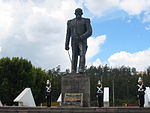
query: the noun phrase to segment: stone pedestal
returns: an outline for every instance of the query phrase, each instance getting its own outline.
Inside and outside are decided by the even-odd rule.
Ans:
[[[62,98],[62,106],[78,106],[89,107],[90,105],[90,78],[88,77],[84,74],[69,74],[63,77],[62,78],[61,84],[62,88],[61,86]]]

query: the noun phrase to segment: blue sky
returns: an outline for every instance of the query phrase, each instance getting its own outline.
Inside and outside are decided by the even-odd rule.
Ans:
[[[93,30],[93,35],[88,38],[88,43],[89,47],[86,55],[87,59],[86,65],[89,66],[93,65],[95,66],[108,64],[107,65],[114,67],[122,66],[123,65],[137,68],[138,71],[144,71],[150,64],[150,38],[149,40],[150,32],[150,0],[0,0],[0,58],[5,57],[21,57],[26,58],[32,62],[32,64],[36,66],[46,70],[54,68],[60,65],[63,72],[66,68],[70,68],[70,62],[67,53],[64,48],[65,38],[66,33],[67,21],[75,17],[74,10],[79,7],[83,9],[84,14],[83,16],[91,19],[91,22]]]
[[[100,59],[101,64],[111,64],[116,67],[116,66],[120,66],[124,65],[132,67],[136,67],[138,71],[142,71],[146,69],[149,65],[150,61],[146,61],[147,57],[150,57],[149,52],[145,54],[144,52],[150,49],[150,42],[149,35],[150,37],[150,32],[149,28],[150,22],[147,17],[149,17],[149,7],[145,10],[139,7],[145,7],[143,6],[138,6],[136,7],[136,5],[142,4],[140,0],[135,0],[131,1],[132,3],[128,0],[121,0],[123,1],[119,1],[121,5],[121,2],[125,2],[127,5],[125,9],[122,9],[114,8],[110,10],[102,12],[102,13],[104,13],[99,16],[94,16],[86,10],[86,15],[92,17],[93,35],[95,37],[99,35],[106,35],[106,39],[103,44],[100,45],[100,50],[98,54],[94,56],[91,60],[94,62],[95,59]],[[111,62],[111,57],[112,59],[114,55],[115,60],[112,64]],[[150,1],[148,0],[144,1],[148,3]],[[132,5],[133,3],[133,7],[130,7],[131,3]],[[126,54],[121,54],[124,53]],[[116,61],[117,63],[114,62]],[[142,66],[137,66],[140,65]]]
[[[101,47],[102,51],[96,56],[94,57],[101,57],[99,58],[103,61],[107,61],[108,58],[114,53],[116,53],[122,51],[126,51],[132,53],[140,51],[142,51],[149,48],[150,46],[150,40],[149,38],[150,34],[150,30],[146,30],[145,27],[150,24],[148,23],[142,23],[141,18],[140,20],[137,16],[133,16],[132,19],[129,19],[129,16],[126,14],[124,14],[123,17],[114,18],[114,19],[107,20],[107,16],[106,18],[105,16],[106,20],[103,18],[97,18],[92,20],[93,32],[93,36],[96,36],[102,34],[107,34],[107,38],[108,37],[105,42]],[[121,11],[120,13],[122,13]]]

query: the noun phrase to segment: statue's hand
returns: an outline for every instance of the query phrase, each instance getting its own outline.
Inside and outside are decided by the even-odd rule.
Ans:
[[[84,36],[81,35],[80,38],[81,42],[82,41],[85,39]]]
[[[65,46],[65,50],[69,50],[69,46]]]

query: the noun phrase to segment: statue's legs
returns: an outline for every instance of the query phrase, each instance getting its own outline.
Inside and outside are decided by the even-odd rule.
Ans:
[[[83,73],[85,70],[85,64],[86,60],[85,55],[87,50],[87,46],[83,44],[79,44],[79,49],[80,53],[79,51],[80,56],[79,65],[79,73]]]
[[[72,46],[72,58],[71,71],[72,73],[76,73],[77,72],[77,68],[78,56],[79,51],[78,46],[74,46],[76,45]]]

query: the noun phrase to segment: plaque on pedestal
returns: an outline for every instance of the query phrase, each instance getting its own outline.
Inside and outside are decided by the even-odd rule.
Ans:
[[[63,77],[62,78],[62,89],[61,87],[62,93],[62,105],[65,106],[78,106],[89,107],[90,105],[90,78],[88,77],[84,74],[70,74],[68,75],[67,75]]]
[[[64,104],[72,105],[77,106],[83,106],[83,93],[65,93],[64,98]]]

